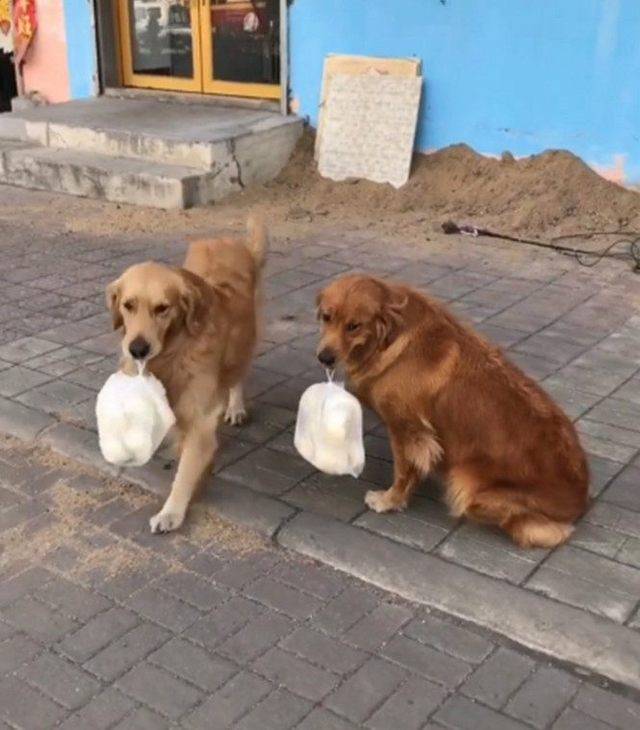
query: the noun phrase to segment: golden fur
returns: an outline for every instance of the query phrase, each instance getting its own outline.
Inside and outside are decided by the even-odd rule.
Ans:
[[[256,339],[257,295],[261,270],[267,246],[266,229],[260,221],[250,220],[246,240],[227,238],[194,240],[190,244],[182,269],[152,262],[134,265],[107,287],[107,304],[112,313],[114,328],[122,330],[123,370],[136,372],[132,352],[143,352],[147,370],[162,382],[175,415],[179,464],[169,497],[160,512],[150,519],[152,532],[164,532],[176,529],[182,524],[190,501],[200,481],[210,467],[217,447],[216,432],[221,417],[226,409],[226,420],[237,425],[246,417],[242,391],[242,381],[249,367]]]
[[[317,356],[324,364],[342,363],[357,396],[378,413],[388,428],[394,459],[394,483],[388,490],[368,492],[365,502],[375,511],[404,510],[421,477],[435,468],[444,476],[447,501],[453,514],[500,526],[521,546],[552,547],[566,540],[572,530],[572,523],[585,512],[588,496],[588,467],[573,424],[548,395],[500,352],[459,321],[439,303],[417,291],[364,276],[344,276],[328,286],[317,300],[324,329]]]

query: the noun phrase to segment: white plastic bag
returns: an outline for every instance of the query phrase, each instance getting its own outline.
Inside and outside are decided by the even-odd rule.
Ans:
[[[337,475],[347,474],[357,478],[361,474],[365,463],[365,456],[362,431],[362,409],[358,400],[344,389],[344,385],[331,382],[315,384],[305,390],[299,401],[294,440],[294,444],[299,453],[317,469],[328,474]]]
[[[97,397],[96,410],[100,448],[106,461],[119,466],[142,466],[148,462],[175,422],[175,417],[167,401],[165,390],[161,382],[151,374],[143,375],[141,366],[138,376],[129,376],[122,372],[116,372],[109,377]]]

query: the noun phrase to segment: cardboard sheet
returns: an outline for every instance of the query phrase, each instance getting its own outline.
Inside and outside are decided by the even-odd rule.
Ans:
[[[332,78],[323,112],[323,132],[318,151],[318,168],[321,175],[336,180],[362,178],[382,183],[387,182],[398,188],[408,181],[412,157],[422,84],[422,78],[391,75],[350,75],[338,74]]]
[[[404,58],[383,58],[363,56],[341,55],[330,54],[326,58],[324,64],[320,103],[318,108],[320,109],[315,147],[315,159],[317,159],[324,126],[323,113],[332,80],[337,75],[388,75],[408,77],[415,77],[421,75],[421,64],[418,59]]]

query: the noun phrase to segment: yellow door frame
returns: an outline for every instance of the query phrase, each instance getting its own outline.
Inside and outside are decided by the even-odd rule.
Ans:
[[[118,0],[121,46],[123,59],[122,70],[124,84],[128,86],[178,91],[198,92],[202,90],[202,78],[199,21],[199,0],[190,0],[191,20],[193,78],[161,76],[150,74],[143,74],[135,73],[133,69],[133,55],[129,6],[129,0]]]
[[[200,18],[203,83],[203,91],[207,93],[270,99],[279,99],[281,92],[280,84],[268,84],[239,82],[216,80],[214,76],[213,51],[214,37],[212,19],[212,13],[216,13],[216,7],[211,0],[201,0],[201,6],[202,10]],[[230,7],[237,8],[242,7],[245,3],[235,3]],[[247,2],[246,6],[249,11],[253,6],[251,2]],[[228,6],[220,5],[220,10],[228,9]]]
[[[124,86],[129,86],[161,90],[189,92],[271,99],[279,99],[281,94],[281,84],[266,84],[224,81],[214,79],[213,56],[214,33],[211,18],[215,8],[210,0],[190,0],[192,24],[193,78],[174,77],[135,73],[133,69],[133,54],[129,6],[129,0],[117,0],[119,31],[122,61],[122,77]]]

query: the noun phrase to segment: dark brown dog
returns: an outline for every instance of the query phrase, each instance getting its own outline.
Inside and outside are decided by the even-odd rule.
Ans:
[[[443,475],[451,513],[502,527],[519,546],[553,547],[565,541],[572,532],[572,523],[585,512],[588,496],[588,466],[572,422],[539,386],[505,358],[501,351],[484,341],[437,302],[403,285],[394,285],[366,276],[347,276],[334,281],[319,295],[318,306],[324,329],[317,356],[326,367],[342,364],[358,397],[377,412],[388,428],[394,457],[394,484],[387,490],[367,492],[365,502],[372,509],[379,512],[404,509],[422,476],[436,469]]]

